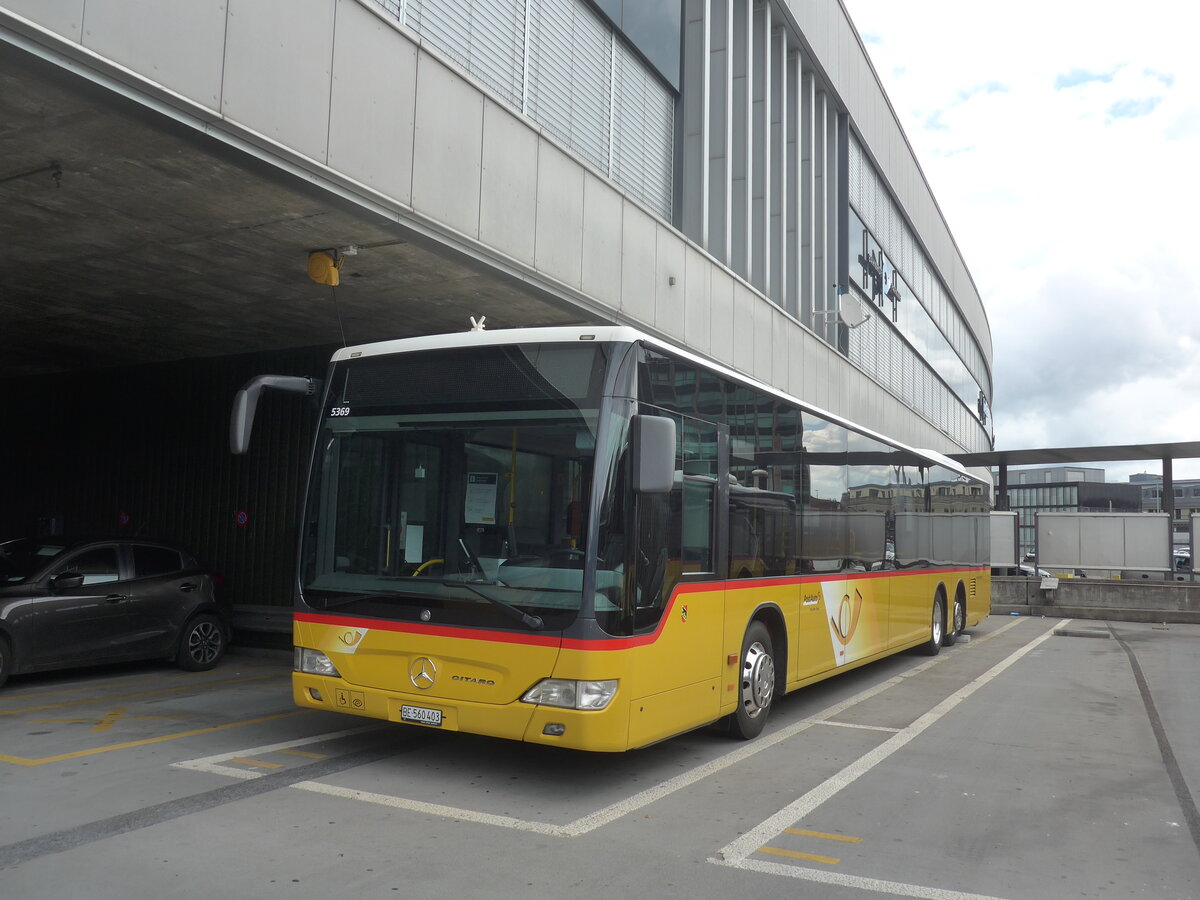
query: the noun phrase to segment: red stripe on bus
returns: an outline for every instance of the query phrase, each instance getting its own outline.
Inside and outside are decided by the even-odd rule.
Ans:
[[[359,627],[365,629],[457,638],[464,637],[464,632],[468,633],[471,639],[494,642],[542,646],[559,646],[560,638],[547,635],[513,633],[478,629],[471,626],[447,626],[333,615],[315,613],[295,612],[294,621],[322,625]]]
[[[476,640],[488,642],[538,646],[560,646],[565,649],[581,650],[614,651],[649,645],[657,641],[670,618],[678,599],[683,596],[740,588],[745,589],[790,586],[838,581],[985,572],[987,567],[973,568],[951,568],[827,574],[688,583],[677,585],[654,631],[641,635],[592,639],[568,638],[478,629],[472,626],[447,626],[302,612],[294,613],[295,621],[321,625],[346,626],[405,633]]]

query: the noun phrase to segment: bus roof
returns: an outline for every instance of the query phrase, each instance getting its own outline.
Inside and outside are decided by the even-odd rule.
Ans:
[[[629,326],[613,325],[559,326],[467,331],[390,340],[340,348],[332,355],[333,362],[376,356],[422,351],[532,343],[565,343],[583,341],[626,343],[642,342],[686,359],[714,372],[790,402],[817,416],[928,460],[932,463],[975,481],[985,481],[960,464],[939,451],[914,448],[800,399],[780,389],[681,347]]]

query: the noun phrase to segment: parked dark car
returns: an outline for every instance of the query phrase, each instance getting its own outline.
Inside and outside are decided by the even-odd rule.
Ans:
[[[172,659],[184,670],[199,671],[214,668],[226,649],[230,635],[229,610],[218,600],[215,579],[187,550],[165,542],[135,539],[21,539],[0,542],[0,686],[12,674],[141,659]]]

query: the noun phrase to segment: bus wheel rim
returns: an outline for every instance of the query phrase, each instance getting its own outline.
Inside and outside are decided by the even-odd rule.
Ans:
[[[775,675],[773,661],[763,645],[756,641],[747,649],[742,669],[742,704],[747,715],[754,719],[769,707],[775,686]]]

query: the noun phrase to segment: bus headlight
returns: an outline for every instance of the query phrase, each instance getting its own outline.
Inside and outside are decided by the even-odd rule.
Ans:
[[[618,680],[592,681],[581,681],[551,678],[541,681],[527,692],[522,698],[522,702],[570,709],[587,710],[601,710],[607,707],[615,695],[618,684]]]
[[[334,677],[340,677],[340,674],[327,655],[314,649],[294,647],[294,669],[298,672]]]

